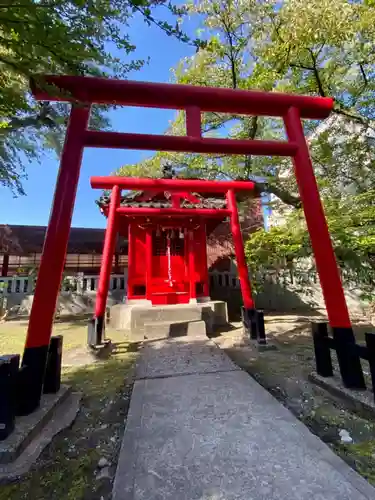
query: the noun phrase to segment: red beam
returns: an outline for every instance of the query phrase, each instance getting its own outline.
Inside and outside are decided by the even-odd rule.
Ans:
[[[105,322],[105,312],[111,276],[113,258],[115,250],[118,228],[117,220],[118,218],[116,212],[120,203],[121,191],[118,186],[114,186],[111,193],[107,225],[105,233],[100,272],[99,280],[96,298],[95,310],[95,314],[97,333],[102,341],[102,335]]]
[[[284,141],[241,140],[229,139],[206,138],[202,139],[197,137],[142,134],[113,132],[91,131],[85,131],[85,146],[92,147],[110,148],[170,151],[202,153],[237,154],[248,154],[268,156],[293,156],[297,153],[297,148],[296,144]]]
[[[46,365],[56,306],[62,279],[70,229],[81,165],[83,151],[82,132],[86,129],[90,114],[90,108],[72,106],[65,141],[61,157],[60,164],[48,227],[46,232],[30,316],[22,363],[23,370],[22,381],[26,382],[20,385],[19,401],[21,414],[28,414],[39,406],[42,392]]]
[[[91,177],[90,182],[92,188],[97,189],[111,189],[117,184],[121,189],[134,190],[185,191],[191,191],[205,193],[224,193],[231,189],[235,191],[250,191],[254,190],[255,184],[251,181],[217,181],[186,179],[161,179],[139,178],[134,178],[115,176],[104,177],[99,176],[95,177]]]
[[[205,217],[214,218],[219,217],[223,218],[231,215],[231,211],[226,209],[219,209],[181,208],[153,208],[131,207],[119,207],[116,212],[122,215],[132,216],[161,217]]]
[[[328,227],[315,176],[298,110],[292,108],[284,118],[287,134],[290,139],[299,143],[299,151],[293,160],[295,175],[310,237],[328,316],[330,326],[350,328],[351,324],[343,288]]]
[[[254,309],[254,300],[253,300],[251,287],[244,249],[242,234],[237,205],[235,194],[233,190],[229,190],[226,195],[227,199],[227,205],[231,213],[230,222],[231,229],[237,264],[237,269],[240,280],[241,292],[245,309]]]
[[[333,99],[326,98],[285,94],[273,92],[266,92],[232,89],[204,87],[186,85],[159,83],[152,83],[77,76],[38,75],[31,79],[32,93],[37,100],[77,101],[93,103],[165,108],[170,109],[184,109],[190,106],[198,106],[202,112],[215,112],[273,116],[283,116],[291,106],[299,109],[302,118],[318,119],[328,117],[333,107]],[[42,82],[56,86],[56,90],[50,87],[44,89]]]

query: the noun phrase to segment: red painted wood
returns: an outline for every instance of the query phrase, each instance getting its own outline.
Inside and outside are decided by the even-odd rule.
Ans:
[[[189,106],[186,110],[186,131],[188,136],[197,138],[201,138],[201,112],[199,107],[195,106]]]
[[[152,258],[152,266],[153,272],[150,285],[151,287],[150,295],[153,304],[173,303],[186,303],[186,296],[188,292],[188,276],[186,272],[186,267],[185,262],[187,257],[184,251],[182,255],[178,254],[173,254],[172,249],[173,244],[171,239],[169,247],[171,252],[168,257],[168,251],[160,255],[153,253]],[[163,248],[168,249],[168,241],[167,232],[160,231],[159,241],[163,240]],[[156,231],[154,231],[153,238],[156,238]],[[179,231],[178,226],[173,231]]]
[[[151,294],[152,290],[153,270],[152,242],[152,228],[147,228],[146,231],[146,298],[151,301],[152,297]]]
[[[89,147],[148,150],[170,151],[200,153],[214,153],[235,155],[242,154],[248,154],[268,156],[272,155],[283,156],[293,156],[296,151],[296,145],[291,142],[271,140],[267,141],[261,140],[247,140],[212,138],[201,138],[186,136],[177,136],[112,132],[92,131],[86,131],[84,140],[85,146]]]
[[[187,292],[180,293],[170,292],[164,292],[166,293],[155,294],[153,295],[152,304],[155,305],[166,305],[185,304],[189,303],[189,293]]]
[[[303,96],[273,92],[267,92],[173,84],[163,83],[156,83],[77,76],[38,75],[30,81],[33,95],[38,100],[72,101],[77,100],[82,102],[176,109],[185,109],[190,106],[198,106],[202,112],[213,111],[227,113],[273,116],[283,116],[291,106],[298,108],[302,118],[318,119],[328,117],[333,107],[333,99],[319,97]],[[38,85],[38,79],[56,86],[56,92],[52,87],[47,88]]]
[[[34,296],[29,322],[25,348],[45,346],[49,345],[56,304],[61,284],[73,211],[80,171],[83,148],[82,135],[87,126],[91,108],[73,106],[70,114],[70,118],[62,154],[49,223],[47,228]]]
[[[199,193],[226,193],[229,188],[235,191],[250,191],[254,190],[255,184],[251,181],[217,181],[186,179],[161,179],[137,178],[113,176],[102,177],[98,176],[90,178],[91,187],[95,189],[111,189],[115,185],[119,185],[121,189],[136,190],[149,190],[172,191],[191,191]]]
[[[337,264],[320,196],[302,126],[300,112],[295,108],[291,108],[284,119],[287,134],[290,140],[295,141],[298,145],[298,151],[293,160],[295,174],[309,232],[326,307],[330,325],[334,327],[351,327],[351,323]]]
[[[227,194],[227,205],[232,213],[230,220],[234,246],[236,255],[237,267],[240,283],[244,307],[248,309],[254,309],[254,304],[246,261],[241,230],[238,213],[235,194],[233,190],[229,190]]]
[[[134,294],[134,287],[144,287],[146,292],[146,273],[147,269],[145,264],[147,260],[146,243],[146,231],[136,223],[132,223],[129,225],[128,260],[128,299],[146,299],[146,293],[142,294]]]
[[[102,256],[97,295],[96,294],[95,317],[98,318],[105,318],[106,305],[110,281],[114,254],[117,236],[117,222],[118,216],[116,211],[120,203],[121,190],[118,186],[114,186],[111,193],[109,209]]]
[[[129,274],[131,275],[133,266],[135,261],[135,247],[134,243],[135,239],[133,235],[132,227],[132,223],[130,223],[127,228],[128,234],[128,260],[127,293],[127,298],[130,299],[132,290],[131,283],[131,276],[129,278]],[[120,222],[120,227],[121,225],[121,219]]]
[[[199,217],[220,218],[224,218],[230,216],[230,211],[226,209],[202,209],[198,208],[194,209],[186,208],[153,208],[131,207],[121,207],[116,210],[119,215],[132,217],[133,216],[141,216],[161,219],[171,217],[175,218],[182,217]]]
[[[198,236],[200,243],[199,260],[201,271],[201,280],[203,284],[203,297],[210,297],[209,286],[208,263],[207,254],[207,243],[206,230],[206,226],[203,222],[198,231]]]
[[[194,233],[191,229],[188,233],[189,242],[188,247],[188,255],[189,277],[189,291],[190,299],[196,299],[196,278],[195,259],[196,257],[194,241]]]
[[[314,177],[300,118],[326,118],[333,107],[333,99],[228,89],[137,82],[70,76],[47,76],[44,80],[62,90],[55,93],[53,88],[38,87],[34,78],[32,85],[34,95],[38,99],[93,103],[118,104],[186,110],[188,135],[183,137],[91,131],[86,130],[89,113],[88,107],[73,107],[66,137],[51,215],[45,242],[25,347],[46,346],[49,342],[57,297],[59,291],[66,252],[67,242],[84,146],[99,147],[152,149],[205,153],[277,155],[293,156],[296,174],[310,232],[331,324],[341,326],[351,326],[339,276]],[[96,188],[112,189],[117,182],[121,189],[164,190],[175,192],[188,191],[208,193],[228,193],[228,208],[232,210],[231,222],[245,306],[253,307],[250,284],[247,273],[234,191],[250,191],[255,188],[252,182],[225,182],[190,180],[175,180],[129,179],[109,177],[92,179],[92,186]],[[284,117],[289,142],[265,141],[248,141],[210,138],[202,138],[199,124],[201,113],[206,111]],[[145,232],[132,222],[130,230],[132,234],[129,285],[146,285],[146,267]],[[207,210],[197,209],[192,212],[183,209],[183,213],[163,211],[162,217],[170,217],[170,222],[180,216],[179,225],[196,216],[204,218],[206,223],[216,223],[226,212],[215,215]],[[133,212],[134,218],[160,217],[162,212],[137,213]],[[161,300],[175,300],[178,293],[172,294],[163,292]],[[199,268],[199,258],[195,252],[195,269]]]

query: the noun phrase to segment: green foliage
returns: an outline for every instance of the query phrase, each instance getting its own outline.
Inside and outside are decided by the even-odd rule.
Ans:
[[[125,77],[130,71],[140,69],[145,61],[131,59],[131,55],[135,48],[128,35],[126,29],[134,14],[141,15],[147,24],[155,24],[168,34],[188,43],[196,44],[181,31],[178,23],[174,26],[162,19],[157,19],[154,14],[154,7],[161,3],[176,16],[181,16],[181,10],[158,0],[8,0],[0,3],[0,184],[10,188],[17,194],[23,194],[22,179],[25,175],[25,163],[40,158],[43,150],[51,149],[59,153],[68,116],[68,108],[65,104],[37,103],[31,97],[29,91],[29,76],[37,74],[70,74]],[[104,108],[95,108],[90,126],[105,128],[109,125]]]
[[[305,229],[301,222],[298,226],[284,225],[282,227],[274,226],[268,232],[263,229],[258,230],[250,236],[246,243],[245,250],[249,265],[253,272],[255,272],[260,269],[264,269],[277,270],[287,268],[292,268],[297,259],[306,256],[310,250]]]
[[[373,203],[371,197],[375,189],[375,54],[374,50],[375,28],[374,1],[353,2],[349,0],[283,0],[199,0],[187,5],[189,15],[200,20],[199,36],[204,42],[196,54],[181,61],[174,72],[176,82],[185,84],[287,92],[335,97],[334,113],[322,125],[314,121],[304,123],[315,171],[340,265],[351,279],[357,279],[370,286],[373,278]],[[125,165],[119,172],[125,175],[159,175],[161,164],[166,161],[179,166],[180,175],[221,179],[252,179],[259,183],[261,189],[269,193],[273,211],[284,213],[285,223],[267,231],[259,231],[246,243],[250,265],[260,265],[275,269],[306,266],[311,250],[301,210],[301,204],[290,161],[282,158],[262,158],[250,156],[234,156],[159,153],[153,157],[136,165]],[[285,139],[282,120],[228,115],[219,113],[203,113],[203,135],[226,136],[235,139]],[[185,134],[185,116],[180,112],[168,130],[169,134]]]
[[[301,0],[283,2],[228,0],[201,0],[187,6],[188,15],[199,17],[202,23],[198,33],[203,43],[195,55],[181,61],[174,72],[175,82],[196,85],[283,91],[317,95],[330,95],[335,97],[335,118],[327,129],[314,137],[312,152],[317,175],[331,180],[334,186],[351,185],[366,178],[367,188],[373,183],[374,161],[373,144],[363,138],[374,136],[374,91],[375,57],[371,50],[374,35],[375,13],[370,3],[359,4],[343,0],[335,0],[333,5],[328,0],[305,3]],[[290,161],[280,158],[262,158],[251,156],[234,156],[159,153],[154,157],[136,165],[125,165],[120,172],[125,175],[158,175],[160,162],[167,161],[179,165],[181,174],[206,178],[252,179],[261,181],[264,189],[288,205],[299,207],[300,203],[293,176],[287,174],[291,168]],[[203,113],[203,135],[226,136],[236,139],[284,138],[285,134],[280,120],[213,113]],[[169,134],[185,134],[185,114],[180,112],[168,130]],[[317,122],[305,123],[307,133],[314,135]]]
[[[373,296],[375,281],[375,189],[367,192],[341,199],[330,196],[325,199],[325,210],[328,224],[337,260],[340,266],[344,280],[349,283],[360,284],[365,294]],[[312,272],[313,266],[311,258],[312,250],[304,217],[302,210],[295,210],[287,215],[283,224],[271,227],[269,231],[262,229],[251,235],[246,244],[246,254],[250,268],[255,272],[260,269],[267,270],[287,270]]]

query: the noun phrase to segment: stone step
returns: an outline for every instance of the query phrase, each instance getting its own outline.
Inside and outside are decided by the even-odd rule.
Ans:
[[[173,324],[171,323],[201,321],[209,321],[212,315],[212,309],[208,306],[199,307],[196,305],[180,305],[178,306],[158,306],[150,308],[135,308],[132,310],[131,327],[131,332],[145,333],[145,325],[156,324],[160,325],[164,323]]]
[[[182,321],[149,323],[144,323],[144,339],[160,339],[170,337],[180,337],[184,336],[193,337],[206,337],[206,323],[202,320],[195,321]]]
[[[110,308],[110,326],[116,329],[123,330],[134,340],[142,339],[145,333],[145,325],[153,324],[204,321],[206,325],[207,333],[211,333],[215,327],[227,324],[228,319],[226,303],[219,301],[208,301],[203,303],[179,305],[158,306],[129,304],[118,304]]]

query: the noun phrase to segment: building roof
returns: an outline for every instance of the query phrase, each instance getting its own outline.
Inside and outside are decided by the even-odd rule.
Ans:
[[[8,225],[3,225],[0,225],[0,254],[8,253],[12,255],[18,255],[34,253],[41,253],[43,246],[46,230],[46,226]],[[68,245],[68,253],[82,254],[89,253],[94,253],[101,254],[102,252],[105,230],[103,229],[89,228],[71,227]],[[118,242],[119,252],[123,242],[119,239]]]

